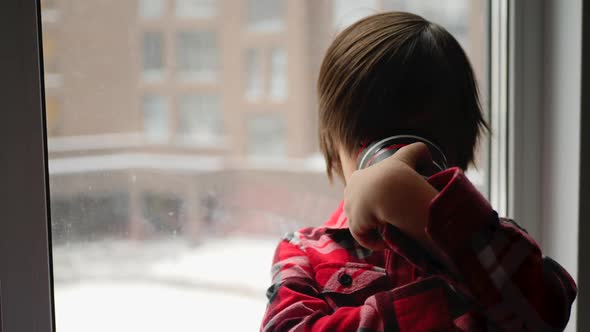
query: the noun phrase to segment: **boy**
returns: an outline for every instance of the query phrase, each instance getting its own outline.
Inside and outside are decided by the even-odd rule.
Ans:
[[[328,177],[337,174],[346,184],[344,201],[323,227],[304,229],[286,236],[277,248],[272,269],[273,281],[267,293],[269,302],[261,330],[266,331],[544,331],[562,330],[569,320],[570,308],[576,296],[576,285],[565,270],[549,258],[543,258],[533,239],[513,222],[498,217],[489,204],[462,173],[473,160],[474,151],[480,132],[487,128],[482,117],[477,88],[469,61],[458,43],[446,30],[415,15],[406,13],[383,13],[363,19],[342,32],[328,49],[322,65],[318,82],[321,147],[327,162]],[[355,171],[356,158],[364,145],[382,138],[401,134],[418,135],[436,143],[444,151],[451,168],[425,179],[414,170],[430,160],[428,148],[420,143],[405,146],[392,156],[366,169]]]

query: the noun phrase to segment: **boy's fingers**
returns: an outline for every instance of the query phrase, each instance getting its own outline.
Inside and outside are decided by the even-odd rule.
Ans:
[[[352,235],[359,244],[364,247],[371,250],[375,251],[379,251],[385,249],[385,244],[382,238],[380,228],[382,225],[376,221],[365,221],[357,220],[356,222],[349,219],[349,227]]]
[[[422,142],[418,142],[403,147],[397,151],[394,155],[395,158],[403,162],[409,166],[414,169],[418,168],[424,165],[429,165],[432,161],[432,157],[430,151],[426,145]]]

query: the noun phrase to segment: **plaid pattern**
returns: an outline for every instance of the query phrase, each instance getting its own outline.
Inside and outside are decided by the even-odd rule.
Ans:
[[[415,242],[393,227],[387,227],[383,235],[389,248],[381,252],[372,252],[361,247],[351,236],[341,205],[322,228],[306,228],[288,235],[278,244],[272,269],[272,284],[267,293],[269,302],[260,331],[561,331],[569,320],[570,308],[577,294],[575,282],[563,268],[550,258],[543,258],[535,241],[512,221],[498,218],[486,200],[478,192],[459,169],[453,168],[435,175],[428,180],[440,192],[430,204],[430,219],[426,230],[446,260],[443,265],[433,261]]]

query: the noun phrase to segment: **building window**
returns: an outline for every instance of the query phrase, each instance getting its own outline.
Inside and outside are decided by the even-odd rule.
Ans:
[[[54,34],[50,32],[43,34],[43,51],[44,69],[46,73],[57,73],[58,71],[57,66],[58,68],[57,62],[58,58],[56,52],[56,40]]]
[[[177,17],[186,18],[208,18],[213,17],[217,15],[217,0],[176,0],[175,12]]]
[[[143,76],[144,80],[149,81],[162,80],[164,75],[163,47],[163,34],[160,32],[145,32],[143,36]]]
[[[91,241],[97,237],[122,238],[128,229],[129,214],[129,196],[125,193],[113,190],[94,193],[77,193],[69,195],[61,195],[57,197],[52,197],[51,207],[53,244],[65,244],[73,242],[78,242]]]
[[[47,132],[48,136],[54,136],[57,132],[59,128],[59,118],[60,102],[58,98],[54,96],[48,95],[47,94],[46,99],[45,108]]]
[[[262,68],[261,63],[261,53],[259,49],[248,49],[246,52],[246,60],[246,98],[251,101],[257,100],[261,97],[263,88]]]
[[[139,0],[139,14],[141,18],[150,19],[158,18],[162,16],[164,11],[164,7],[163,0]]]
[[[41,6],[43,10],[48,10],[55,9],[56,5],[55,0],[42,0],[41,2]]]
[[[211,31],[186,31],[177,33],[177,65],[179,78],[183,80],[200,81],[214,81],[217,77],[217,64],[218,52],[217,47],[216,34]]]
[[[282,30],[284,27],[284,13],[286,5],[285,0],[248,0],[247,19],[248,29],[252,31],[261,32],[276,32]]]
[[[284,48],[274,48],[271,52],[271,62],[270,91],[270,99],[277,101],[284,101],[287,97],[287,53]]]
[[[148,221],[154,233],[168,233],[179,234],[182,229],[181,221],[182,205],[182,200],[172,193],[161,193],[147,192],[142,194],[141,205],[142,216]]]
[[[222,136],[222,118],[220,108],[220,101],[217,96],[207,95],[184,95],[179,98],[178,103],[178,135],[182,142],[191,143],[209,144],[214,143]]]
[[[248,144],[248,153],[250,157],[286,157],[286,149],[285,128],[283,119],[280,114],[268,113],[261,113],[259,114],[251,115],[247,122]]]
[[[168,104],[168,100],[166,97],[159,95],[146,95],[143,99],[143,107],[144,129],[147,140],[152,143],[165,143],[169,137],[169,123]]]
[[[365,0],[361,1],[355,0],[333,0],[332,22],[333,26],[336,30],[341,30],[364,17],[380,12],[379,0]]]

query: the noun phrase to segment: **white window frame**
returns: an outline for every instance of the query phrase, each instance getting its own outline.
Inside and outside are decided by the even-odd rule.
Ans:
[[[492,129],[490,163],[490,201],[500,215],[515,219],[521,225],[535,238],[541,241],[542,237],[541,197],[542,163],[543,99],[544,45],[543,34],[544,10],[542,2],[535,0],[491,0],[492,50],[490,66],[493,84],[490,95],[492,114],[490,121]]]
[[[501,148],[492,146],[492,159],[496,158],[496,168],[492,167],[492,185],[502,189],[490,198],[499,205],[501,214],[511,217],[527,229],[540,245],[544,254],[555,259],[566,268],[579,284],[585,283],[581,278],[590,276],[590,262],[583,258],[589,232],[588,228],[583,226],[590,216],[589,210],[584,203],[590,199],[589,168],[584,166],[581,151],[590,149],[590,137],[581,135],[581,117],[585,96],[590,93],[588,85],[583,84],[585,76],[582,72],[583,46],[590,44],[583,39],[582,27],[589,24],[590,15],[583,15],[583,9],[589,11],[583,0],[558,1],[518,0],[493,0],[492,4],[499,8],[496,19],[507,28],[501,35],[500,48],[494,50],[502,60],[498,62],[503,65],[496,69],[507,79],[499,81],[501,91],[495,92],[503,97],[495,101],[502,111],[496,115],[501,125],[492,128],[499,131]],[[583,307],[587,306],[590,299],[581,287],[566,331],[586,330],[590,323],[590,317],[577,314],[577,302]]]
[[[509,182],[508,189],[510,200],[507,214],[515,219],[520,221],[533,237],[541,240],[541,168],[541,147],[540,143],[542,127],[540,112],[542,104],[543,71],[542,54],[543,9],[538,1],[525,0],[518,2],[514,1],[510,3],[509,23],[510,27],[509,46],[509,74],[508,83],[510,87],[510,94],[508,100],[510,129],[508,142],[510,151],[508,169]]]
[[[489,166],[489,198],[492,205],[500,215],[506,215],[508,205],[507,180],[507,156],[505,152],[507,147],[507,122],[508,106],[507,102],[508,86],[508,33],[506,28],[508,24],[508,1],[490,1],[490,54],[489,68],[490,86],[488,90],[489,94],[489,124],[492,131],[489,144],[490,153]]]

